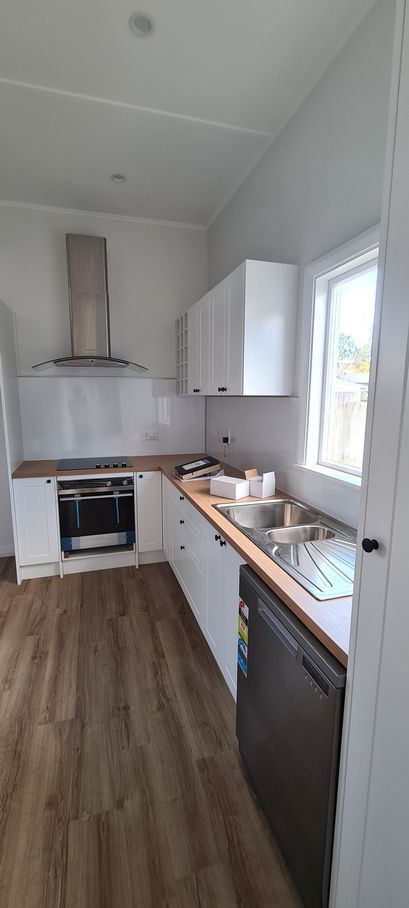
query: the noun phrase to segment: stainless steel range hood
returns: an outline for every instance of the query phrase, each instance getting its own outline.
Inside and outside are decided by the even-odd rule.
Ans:
[[[70,367],[130,368],[138,372],[148,371],[146,367],[111,355],[106,238],[85,235],[67,234],[66,239],[71,335],[71,355],[50,360],[33,366],[36,370],[44,370],[53,366]]]

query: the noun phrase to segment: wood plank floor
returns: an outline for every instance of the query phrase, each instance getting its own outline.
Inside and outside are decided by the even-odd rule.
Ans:
[[[277,846],[247,782],[235,739],[233,701],[168,564],[114,570],[25,582],[17,588],[12,559],[0,560],[0,908],[230,908],[234,906],[291,908],[300,904]]]

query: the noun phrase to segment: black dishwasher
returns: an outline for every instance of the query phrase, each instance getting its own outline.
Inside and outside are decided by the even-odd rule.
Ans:
[[[276,836],[296,885],[307,908],[323,908],[328,902],[346,670],[257,576],[249,567],[243,565],[240,570],[240,607],[238,649],[237,730],[240,751],[261,804]]]

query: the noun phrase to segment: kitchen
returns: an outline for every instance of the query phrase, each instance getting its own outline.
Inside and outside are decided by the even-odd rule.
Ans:
[[[372,905],[408,903],[399,842],[405,841],[404,766],[408,730],[395,724],[386,697],[402,689],[405,616],[398,529],[405,517],[405,348],[408,318],[402,298],[405,259],[399,245],[404,219],[404,106],[406,98],[404,3],[331,4],[334,20],[316,18],[284,16],[282,4],[259,4],[265,22],[263,78],[255,72],[255,40],[250,62],[239,54],[247,42],[245,7],[222,4],[226,15],[212,39],[222,60],[227,28],[234,25],[237,47],[221,93],[216,87],[217,67],[205,69],[207,82],[187,83],[179,69],[190,40],[200,58],[201,32],[215,28],[205,15],[190,23],[183,3],[173,26],[162,2],[147,12],[130,21],[131,9],[106,12],[100,39],[145,75],[146,86],[97,57],[75,74],[68,48],[82,50],[93,29],[70,13],[66,49],[62,45],[58,12],[49,10],[49,35],[36,26],[34,42],[21,30],[21,11],[12,9],[5,34],[0,92],[5,129],[0,214],[0,336],[3,436],[0,500],[1,697],[5,807],[0,870],[0,890],[5,905],[296,904]],[[209,453],[245,486],[244,470],[276,471],[276,495],[306,507],[297,524],[314,535],[304,544],[320,551],[322,532],[351,532],[342,545],[358,552],[355,585],[319,599],[306,588],[296,563],[273,560],[292,549],[297,559],[303,548],[286,543],[262,551],[243,509],[266,507],[270,498],[233,501],[210,493],[209,480],[179,481],[174,468]],[[331,391],[319,352],[322,298],[372,280],[380,249],[369,396],[362,356],[366,335],[344,353],[340,377],[347,413],[368,413],[362,484],[350,447],[342,470],[328,466]],[[336,816],[335,812],[343,693],[337,696],[326,761],[315,758],[314,709],[291,699],[288,673],[280,675],[288,709],[259,710],[265,732],[274,721],[280,743],[275,790],[266,790],[270,740],[258,747],[250,713],[261,703],[247,694],[267,681],[253,672],[270,661],[252,609],[252,583],[269,622],[279,622],[287,658],[309,659],[308,681],[317,704],[331,700],[322,689],[323,673],[331,669],[331,691],[342,691],[348,669]],[[283,87],[289,64],[279,52],[281,42],[295,55],[297,87],[272,91],[269,46],[273,36]],[[280,763],[290,765],[302,746],[287,722],[295,714],[310,760],[296,759],[289,788],[278,791]],[[248,678],[238,663],[238,620],[248,621]],[[268,533],[294,527],[294,512],[258,523]],[[77,300],[93,298],[84,324],[78,319]],[[174,74],[174,85],[156,81],[166,61]],[[77,286],[77,274],[98,276],[98,286]],[[98,335],[99,350],[86,348],[90,325]],[[300,53],[308,25],[311,57]],[[251,612],[239,615],[240,598]],[[60,58],[46,54],[54,42]]]

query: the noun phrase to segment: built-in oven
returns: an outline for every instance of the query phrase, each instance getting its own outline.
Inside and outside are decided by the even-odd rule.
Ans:
[[[135,542],[135,509],[133,476],[106,477],[58,480],[58,491],[60,531],[62,552],[65,558],[78,550],[101,549],[122,546],[132,547]]]

